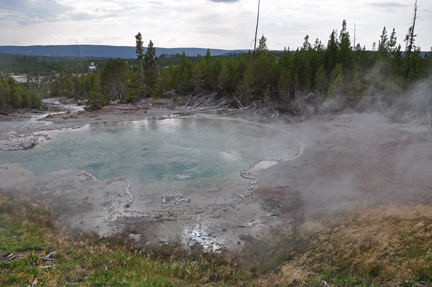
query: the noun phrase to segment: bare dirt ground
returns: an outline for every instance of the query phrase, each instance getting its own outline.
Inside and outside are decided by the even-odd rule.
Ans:
[[[186,191],[188,186],[173,186],[170,191],[158,191],[156,186],[150,195],[145,196],[138,187],[131,186],[127,179],[121,179],[101,182],[78,170],[60,171],[37,177],[16,164],[0,165],[0,192],[19,192],[54,202],[63,209],[64,217],[72,226],[95,230],[102,234],[112,231],[119,232],[127,231],[130,238],[143,244],[153,240],[168,242],[180,241],[189,246],[199,244],[216,251],[222,248],[235,248],[250,236],[257,237],[267,234],[273,229],[292,224],[297,218],[322,208],[337,208],[359,204],[377,204],[394,203],[403,205],[432,202],[432,142],[425,141],[423,134],[428,128],[415,122],[407,124],[398,124],[377,113],[345,113],[347,114],[316,116],[312,119],[292,124],[292,119],[283,116],[277,120],[261,115],[258,120],[270,128],[295,134],[303,146],[302,154],[291,161],[284,161],[257,172],[255,180],[240,178],[234,188],[222,187],[211,187],[204,200],[193,195],[172,196],[176,190]],[[101,122],[142,120],[146,118],[159,119],[174,114],[175,110],[167,109],[168,102],[157,105],[148,102],[137,105],[108,106],[100,111],[67,113],[36,120],[20,117],[4,117],[0,124],[0,149],[31,147],[25,143],[49,139],[45,132],[57,129],[78,128],[88,123]],[[253,115],[240,116],[236,119],[253,120]],[[253,183],[254,189],[248,189]]]

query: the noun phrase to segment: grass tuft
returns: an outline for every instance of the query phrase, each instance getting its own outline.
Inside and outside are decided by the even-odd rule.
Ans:
[[[399,285],[407,281],[430,281],[432,277],[432,207],[423,205],[409,206],[384,205],[380,206],[359,208],[339,217],[335,221],[330,221],[325,217],[316,218],[312,220],[306,220],[299,228],[303,243],[307,245],[306,252],[297,252],[294,256],[299,260],[291,260],[282,267],[279,278],[279,284],[289,286],[298,286],[304,283],[296,284],[291,282],[300,282],[307,273],[310,280],[303,281],[309,284],[314,280],[318,282],[325,279],[335,283],[358,281],[358,278],[362,278],[362,284],[374,284],[378,286],[385,283]],[[286,272],[292,270],[296,266],[296,272]],[[304,247],[297,249],[301,251]]]

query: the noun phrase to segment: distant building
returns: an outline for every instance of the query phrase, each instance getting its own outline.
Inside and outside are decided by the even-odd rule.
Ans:
[[[88,68],[90,71],[91,72],[95,71],[97,68],[95,64],[94,63],[93,61],[88,67]]]

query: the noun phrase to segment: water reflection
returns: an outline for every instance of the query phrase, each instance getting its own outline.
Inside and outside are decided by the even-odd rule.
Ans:
[[[61,131],[51,133],[52,140],[45,143],[31,150],[4,153],[0,159],[0,163],[13,162],[21,163],[24,167],[37,175],[59,170],[70,169],[84,170],[102,180],[121,177],[131,179],[132,183],[141,185],[159,182],[167,182],[218,178],[222,179],[247,168],[252,164],[264,159],[281,159],[288,158],[298,150],[298,142],[292,136],[257,126],[238,122],[188,119],[167,119],[163,120],[151,120],[95,124],[91,124],[77,130]]]

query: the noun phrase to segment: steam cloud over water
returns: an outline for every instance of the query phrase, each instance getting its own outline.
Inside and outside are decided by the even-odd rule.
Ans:
[[[209,120],[202,120],[168,119],[161,121],[146,121],[130,123],[117,123],[92,125],[73,131],[64,131],[55,133],[52,140],[24,153],[12,152],[5,154],[0,162],[19,162],[26,168],[38,175],[53,171],[73,168],[86,171],[102,180],[120,177],[129,178],[136,184],[146,184],[158,181],[166,181],[187,180],[199,178],[222,178],[236,174],[260,160],[273,160],[288,159],[299,149],[299,144],[294,136],[256,126],[227,121],[220,123]]]

